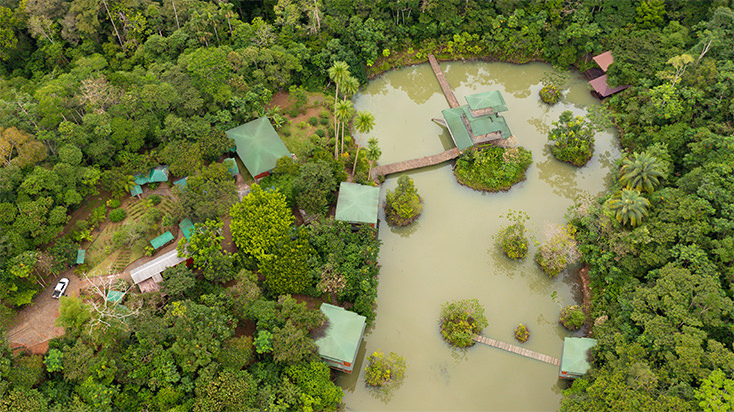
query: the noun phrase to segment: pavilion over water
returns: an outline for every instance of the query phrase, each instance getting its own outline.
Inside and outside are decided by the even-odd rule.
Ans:
[[[508,110],[505,100],[499,91],[494,90],[475,94],[466,97],[467,105],[446,109],[442,111],[445,123],[456,146],[462,151],[475,145],[492,142],[496,140],[510,138],[512,134],[504,118],[498,114]]]

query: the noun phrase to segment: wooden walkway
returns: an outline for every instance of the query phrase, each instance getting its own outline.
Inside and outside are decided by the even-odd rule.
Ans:
[[[554,365],[560,366],[560,360],[551,356],[525,349],[517,346],[482,336],[474,335],[472,340],[481,343],[501,349],[544,362]]]
[[[453,148],[451,149],[436,155],[428,156],[421,158],[398,162],[382,166],[379,166],[373,169],[373,176],[383,176],[396,173],[435,165],[457,158],[462,152],[457,148]]]
[[[452,90],[447,81],[434,55],[430,54],[428,56],[431,67],[447,100],[450,107],[453,108],[459,107],[460,105]]]

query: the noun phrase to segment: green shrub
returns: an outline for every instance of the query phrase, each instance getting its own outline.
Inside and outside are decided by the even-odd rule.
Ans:
[[[408,225],[417,219],[420,215],[422,211],[422,201],[414,185],[414,181],[407,176],[403,175],[398,180],[398,184],[394,191],[387,191],[385,208],[386,220],[391,226],[396,226],[400,227]]]
[[[325,110],[321,110],[319,114],[319,117],[328,121],[330,115],[329,111]]]
[[[581,308],[577,305],[570,305],[565,307],[561,310],[560,319],[561,324],[566,328],[572,331],[576,331],[582,327],[586,321],[586,316]]]
[[[496,146],[492,146],[481,149],[472,149],[464,153],[457,161],[454,173],[458,182],[474,189],[492,192],[508,190],[515,184],[525,179],[525,172],[532,162],[532,153],[522,147],[512,148],[504,148]]]
[[[312,126],[316,126],[318,123],[318,118],[313,116],[309,118],[308,123]]]
[[[315,132],[315,134],[322,138],[326,137],[326,131],[322,129],[317,129]]]
[[[289,137],[292,135],[292,131],[291,131],[290,127],[283,127],[282,129],[281,127],[280,133],[282,133],[284,137]]]
[[[106,203],[107,206],[113,209],[120,207],[121,203],[122,202],[118,199],[109,199]]]
[[[119,222],[123,221],[126,217],[127,215],[124,209],[120,208],[119,208],[112,210],[109,215],[109,218],[111,222]]]
[[[573,235],[573,230],[572,226],[550,225],[546,232],[546,240],[541,245],[535,255],[535,260],[544,272],[552,278],[556,278],[566,266],[579,258],[580,254],[577,248],[577,244]]]
[[[519,324],[515,330],[514,333],[515,337],[519,342],[523,343],[527,341],[530,335],[529,331],[526,326],[522,325],[524,324]]]
[[[379,349],[368,357],[368,365],[365,371],[365,380],[368,386],[383,387],[388,386],[392,383],[399,380],[403,377],[407,365],[405,357],[398,355],[393,352],[386,356]]]
[[[571,111],[564,111],[560,116],[558,121],[553,123],[555,127],[548,133],[548,139],[551,146],[551,151],[557,159],[571,164],[578,167],[585,165],[593,157],[594,139],[595,128],[589,120],[579,116],[574,117]]]
[[[545,103],[551,105],[557,104],[562,95],[560,91],[553,85],[549,85],[542,88],[539,93],[541,100]]]
[[[519,211],[509,211],[506,217],[513,223],[503,228],[495,235],[495,239],[506,256],[515,260],[523,259],[527,255],[528,249],[528,240],[525,234],[526,230],[524,222],[529,218],[526,213]]]
[[[163,201],[162,200],[161,196],[157,194],[154,194],[148,197],[148,202],[154,206],[158,205],[159,204]]]
[[[286,111],[286,113],[289,117],[294,118],[298,116],[299,114],[299,108],[293,107]]]
[[[328,125],[330,123],[328,117],[327,118],[321,117],[319,120],[319,124],[324,125]]]
[[[472,337],[475,334],[480,334],[483,328],[489,325],[484,315],[484,309],[479,303],[477,299],[465,299],[446,303],[442,306],[440,324],[441,334],[448,343],[454,346],[461,348],[470,346],[474,344]]]
[[[297,125],[298,128],[301,129],[305,129],[307,126],[308,125],[304,122],[299,122]]]

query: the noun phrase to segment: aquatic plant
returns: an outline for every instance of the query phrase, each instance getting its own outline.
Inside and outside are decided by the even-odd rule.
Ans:
[[[379,349],[368,357],[368,365],[365,371],[365,381],[367,385],[377,387],[386,387],[399,380],[403,377],[407,365],[405,357],[392,352],[386,355]]]
[[[483,328],[488,326],[488,322],[484,314],[484,308],[479,303],[477,299],[465,299],[446,303],[442,306],[440,322],[441,333],[445,340],[450,344],[457,347],[462,348],[470,346],[474,344],[473,335],[480,334]]]

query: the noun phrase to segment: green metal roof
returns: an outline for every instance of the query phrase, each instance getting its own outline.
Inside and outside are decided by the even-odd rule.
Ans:
[[[122,300],[125,294],[123,292],[117,291],[112,291],[112,290],[108,292],[106,299],[109,302],[115,302],[120,303]]]
[[[78,249],[77,257],[76,260],[76,264],[83,264],[85,260],[85,250],[83,249]]]
[[[474,94],[466,97],[466,100],[471,110],[491,109],[495,113],[506,111],[508,110],[505,100],[498,90],[491,91]]]
[[[180,222],[178,227],[182,230],[183,234],[188,241],[194,229],[194,225],[190,219],[186,218]]]
[[[462,107],[457,107],[443,110],[442,113],[456,146],[462,151],[473,146],[473,142],[461,118],[462,115],[464,115],[464,111]]]
[[[341,182],[340,186],[335,215],[335,220],[356,223],[365,223],[376,224],[378,215],[380,188],[353,183]]]
[[[166,232],[152,240],[150,242],[154,249],[157,249],[163,246],[174,239],[175,238],[171,232],[170,231],[166,231]]]
[[[282,157],[291,155],[289,151],[278,135],[267,117],[264,116],[235,128],[226,131],[227,136],[235,141],[238,155],[249,172],[254,177],[260,175],[265,172],[272,170],[276,165],[277,160]]]
[[[239,173],[239,169],[236,160],[233,158],[228,158],[223,160],[222,164],[226,167],[230,174],[233,176],[237,175]]]
[[[174,185],[179,187],[183,188],[187,186],[187,177],[183,177],[185,178],[182,178],[173,182]]]
[[[142,174],[137,174],[134,176],[136,185],[143,185],[149,183],[149,180],[147,175],[145,176],[140,175]]]
[[[587,360],[589,349],[596,345],[597,340],[589,338],[582,338],[566,337],[564,340],[560,370],[561,376],[582,376],[589,370],[590,366]]]
[[[320,308],[321,312],[325,315],[328,321],[328,326],[323,336],[315,340],[318,350],[320,356],[345,362],[354,363],[360,345],[366,322],[366,318],[358,314],[330,304],[323,303]]]
[[[467,106],[462,106],[465,112],[466,117],[469,123],[474,136],[479,136],[495,132],[500,132],[503,138],[510,138],[511,133],[505,119],[501,116],[488,115],[475,118],[470,114]]]
[[[166,182],[168,179],[168,166],[159,166],[152,169],[148,178],[149,182]]]
[[[141,186],[136,184],[136,185],[131,188],[130,191],[130,192],[132,196],[140,195],[144,192],[143,191]]]

